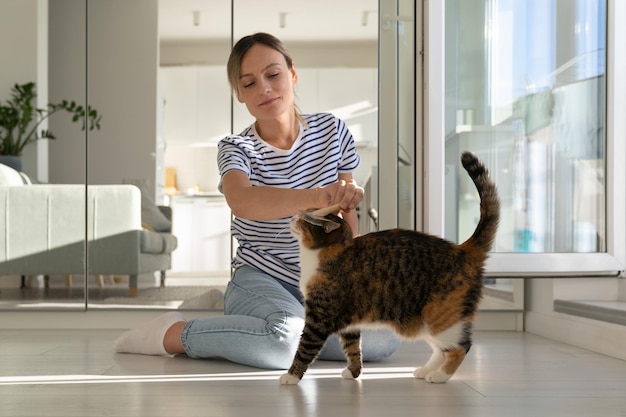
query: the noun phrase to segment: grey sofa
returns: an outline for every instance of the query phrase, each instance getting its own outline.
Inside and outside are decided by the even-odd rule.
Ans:
[[[161,271],[161,286],[165,280],[165,271],[171,267],[171,254],[177,245],[176,237],[171,234],[171,224],[164,230],[168,222],[162,221],[159,230],[153,230],[142,223],[142,199],[140,189],[133,185],[61,185],[3,185],[0,180],[0,255],[0,275],[29,275],[84,274],[86,253],[88,275],[129,275],[129,296],[137,296],[137,279],[139,274]],[[164,219],[171,218],[171,210],[167,207],[161,207]]]

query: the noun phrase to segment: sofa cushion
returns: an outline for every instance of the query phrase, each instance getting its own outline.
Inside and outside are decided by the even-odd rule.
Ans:
[[[142,198],[141,202],[142,214],[142,223],[157,232],[166,232],[171,230],[171,222],[159,209],[152,199],[146,194],[148,193],[142,191]]]
[[[0,163],[0,185],[15,186],[23,185],[27,184],[26,179],[27,177],[19,172],[8,166]]]
[[[164,254],[171,253],[177,246],[177,238],[173,234],[167,233],[160,233],[147,230],[141,230],[141,253]]]
[[[131,184],[137,186],[141,192],[141,218],[143,227],[149,230],[160,232],[171,232],[171,222],[161,211],[156,204],[148,188],[146,181],[140,180],[131,180],[127,179],[123,181],[126,184]]]

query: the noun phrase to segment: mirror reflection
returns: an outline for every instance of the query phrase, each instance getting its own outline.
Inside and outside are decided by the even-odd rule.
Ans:
[[[21,181],[18,188],[57,192],[12,200],[12,211],[26,218],[24,229],[4,220],[2,224],[5,241],[23,246],[33,253],[0,246],[0,309],[13,308],[144,308],[205,310],[221,308],[222,291],[230,276],[230,211],[217,187],[216,142],[227,134],[244,130],[253,120],[243,105],[232,100],[224,67],[233,41],[251,32],[266,31],[277,35],[288,45],[298,71],[297,103],[303,113],[331,111],[344,120],[355,137],[362,162],[354,176],[365,189],[368,197],[360,213],[360,232],[374,231],[378,225],[367,209],[378,207],[378,1],[362,0],[357,8],[349,1],[326,0],[313,3],[277,2],[274,8],[252,0],[147,0],[128,2],[90,1],[88,10],[86,0],[3,0],[0,4],[0,35],[16,25],[32,28],[17,46],[15,36],[0,36],[0,50],[7,59],[0,77],[0,103],[5,104],[15,83],[36,82],[38,107],[67,100],[90,105],[101,117],[99,129],[85,130],[64,110],[40,125],[55,134],[56,140],[39,140],[25,147],[20,156],[21,167],[11,172],[3,167],[0,189],[3,208],[9,181]],[[402,226],[413,227],[413,217],[409,214]],[[411,153],[411,142],[401,145]],[[86,252],[90,270],[84,270]],[[9,255],[20,259],[12,263]],[[35,225],[50,220],[50,225]]]
[[[83,0],[59,0],[44,7],[33,2],[12,2],[4,17],[14,12],[15,4],[30,4],[22,11],[41,35],[22,49],[41,49],[46,45],[50,51],[41,53],[49,62],[41,64],[51,100],[62,95],[91,103],[103,115],[101,131],[90,132],[87,142],[68,120],[50,120],[50,127],[61,140],[40,143],[23,157],[30,160],[23,170],[44,184],[88,184],[87,204],[67,200],[77,211],[65,222],[88,227],[89,270],[87,282],[80,271],[48,275],[49,292],[32,295],[40,301],[61,301],[49,291],[89,288],[89,307],[153,307],[176,308],[215,293],[199,287],[223,287],[230,273],[230,213],[222,196],[216,192],[218,178],[215,160],[216,142],[228,133],[241,130],[252,121],[243,107],[231,100],[224,67],[234,37],[261,30],[279,34],[298,59],[298,101],[303,112],[333,111],[350,123],[355,136],[359,137],[364,163],[359,182],[367,183],[376,160],[377,132],[377,2],[367,1],[358,10],[346,1],[334,18],[343,21],[328,25],[327,5],[292,5],[285,11],[264,7],[252,1],[228,1],[188,1],[90,2],[88,12]],[[44,287],[43,275],[24,276],[24,286],[30,289]],[[85,56],[85,15],[89,21],[89,45]],[[10,296],[5,290],[3,300],[23,298],[24,288]],[[19,289],[22,274],[16,274],[11,285]],[[116,27],[114,31],[105,16],[115,17]],[[334,29],[321,32],[315,29],[323,25]],[[152,240],[157,250],[143,247]],[[174,241],[163,241],[163,234],[174,237]],[[163,285],[173,293],[164,296]],[[4,92],[11,82],[3,80]],[[77,263],[83,264],[82,256],[76,256]]]
[[[213,13],[215,2],[201,6],[196,2],[196,9],[181,7],[181,2],[161,1],[161,18],[168,22],[161,25],[160,85],[162,94],[165,183],[164,197],[173,211],[173,229],[180,245],[172,255],[172,269],[168,271],[167,288],[188,287],[195,301],[200,291],[210,303],[218,290],[224,288],[230,276],[231,243],[230,230],[230,211],[222,194],[217,191],[219,176],[216,162],[217,142],[227,134],[241,132],[254,121],[243,104],[232,98],[226,75],[226,65],[232,42],[253,32],[268,32],[279,36],[294,57],[298,80],[296,87],[296,102],[302,113],[331,111],[344,120],[357,140],[363,163],[356,179],[361,184],[369,183],[377,155],[377,32],[376,1],[366,1],[358,9],[348,2],[334,2],[332,6],[343,11],[328,17],[329,2],[298,4],[282,2],[271,8],[258,2],[245,0],[233,2],[233,27],[221,25],[226,19],[223,12]],[[230,2],[224,2],[223,9],[229,12]],[[213,289],[195,289],[198,285],[205,285]],[[324,31],[316,30],[321,26],[332,28]],[[217,34],[220,27],[225,31]]]
[[[85,186],[85,151],[85,130],[81,129],[80,107],[86,104],[85,6],[84,1],[72,0],[53,2],[7,0],[0,2],[0,50],[4,58],[0,78],[0,218],[3,238],[0,247],[0,308],[24,307],[69,308],[85,309],[84,252],[85,220]],[[71,176],[64,175],[63,169],[71,167]],[[67,155],[62,149],[72,150]]]

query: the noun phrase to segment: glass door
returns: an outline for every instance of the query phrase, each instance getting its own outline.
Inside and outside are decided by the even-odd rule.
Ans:
[[[459,164],[459,154],[465,150],[473,150],[487,163],[498,185],[502,204],[500,226],[488,270],[497,277],[515,275],[518,268],[530,276],[591,275],[615,275],[622,267],[610,253],[610,241],[607,226],[606,49],[607,13],[606,2],[591,0],[546,1],[518,0],[446,0],[445,5],[445,195],[445,237],[462,242],[472,232],[477,220],[478,201],[472,185]]]
[[[416,182],[416,171],[418,167],[418,145],[421,141],[421,110],[421,92],[416,90],[416,80],[421,79],[422,61],[415,56],[418,40],[421,49],[421,35],[418,36],[416,13],[416,2],[404,0],[397,1],[383,0],[380,3],[379,76],[380,108],[379,116],[380,124],[379,132],[378,181],[378,199],[377,203],[380,229],[399,227],[409,229],[422,228],[421,221],[416,222],[418,197],[421,189]]]

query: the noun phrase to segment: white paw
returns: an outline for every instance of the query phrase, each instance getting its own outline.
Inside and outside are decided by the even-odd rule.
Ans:
[[[347,367],[343,369],[341,374],[344,379],[355,379],[355,377],[353,376],[351,371],[347,368]]]
[[[285,385],[295,385],[299,383],[301,379],[294,375],[288,373],[284,373],[280,378],[280,384]]]
[[[431,370],[425,367],[417,367],[413,373],[415,378],[421,379],[425,379],[427,375],[431,372]]]
[[[449,380],[452,376],[438,370],[434,371],[428,368],[424,367],[417,367],[413,373],[416,378],[420,379],[424,379],[428,382],[435,383],[443,383]]]
[[[444,383],[448,381],[451,377],[452,376],[438,370],[436,371],[430,372],[430,373],[426,375],[425,379],[427,382],[436,383]]]

